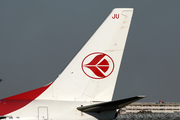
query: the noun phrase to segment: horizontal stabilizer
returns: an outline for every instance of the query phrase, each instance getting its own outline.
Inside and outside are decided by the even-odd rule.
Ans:
[[[8,117],[6,116],[0,116],[0,119],[6,119]]]
[[[145,97],[146,96],[136,96],[134,97],[129,98],[113,101],[100,103],[98,104],[91,105],[79,107],[77,109],[83,112],[97,112],[108,111],[118,109],[123,107],[129,104],[141,99]]]

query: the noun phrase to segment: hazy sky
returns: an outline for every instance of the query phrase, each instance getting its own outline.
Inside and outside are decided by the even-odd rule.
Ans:
[[[20,0],[12,1],[1,0],[0,3],[0,76],[3,80],[0,84],[0,98],[4,98],[16,94],[41,87],[56,79],[66,66],[91,36],[109,14],[113,8],[134,8],[134,12],[130,28],[126,45],[114,96],[113,100],[140,95],[148,95],[142,102],[153,102],[160,100],[167,102],[180,102],[180,97],[179,93],[180,89],[180,11],[180,0],[105,0],[97,1],[93,0],[89,1],[79,0],[54,0],[48,1],[44,0],[32,1],[26,1]]]

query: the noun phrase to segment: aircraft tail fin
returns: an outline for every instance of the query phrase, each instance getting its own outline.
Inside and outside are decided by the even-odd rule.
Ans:
[[[112,98],[119,70],[120,65],[122,58],[124,49],[129,28],[133,12],[133,8],[115,8],[110,14],[107,18],[94,34],[79,52],[65,69],[47,90],[43,94],[38,97],[38,99],[50,99],[82,101],[110,101]]]

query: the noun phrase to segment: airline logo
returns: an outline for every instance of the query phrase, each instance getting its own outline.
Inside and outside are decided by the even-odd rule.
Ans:
[[[96,53],[92,53],[88,55],[83,59],[82,64],[82,69],[85,74],[89,77],[95,79],[102,79],[107,77],[113,72],[114,68],[114,62],[112,58],[108,55],[104,53],[98,52],[94,52]]]

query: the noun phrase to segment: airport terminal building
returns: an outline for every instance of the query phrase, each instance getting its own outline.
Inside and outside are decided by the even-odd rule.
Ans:
[[[169,113],[180,112],[180,103],[165,103],[160,101],[157,103],[133,103],[121,109],[120,113],[123,114],[141,113]]]

